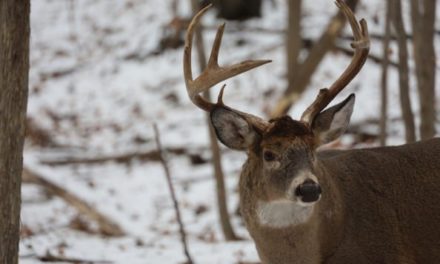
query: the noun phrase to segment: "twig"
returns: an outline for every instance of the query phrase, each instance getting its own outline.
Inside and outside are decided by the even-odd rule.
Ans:
[[[186,239],[186,235],[183,223],[181,217],[180,211],[176,196],[172,182],[169,169],[166,161],[163,155],[161,143],[160,141],[158,129],[156,124],[153,124],[154,131],[157,148],[160,161],[162,163],[167,181],[169,189],[173,203],[176,215],[177,220],[179,224],[179,228],[184,252],[187,258],[187,263],[190,264],[194,263],[189,253]]]
[[[35,256],[36,258],[42,262],[62,262],[80,264],[109,264],[114,262],[103,260],[89,260],[76,258],[72,258],[61,256],[57,256],[53,255],[49,252],[47,252],[46,255],[42,256]]]
[[[368,54],[368,59],[375,63],[380,64],[382,64],[385,59],[386,58],[382,57],[372,54]],[[345,47],[344,47],[337,45],[335,46],[336,50],[337,50],[345,54],[345,55],[352,56],[354,55],[354,51]],[[388,66],[398,67],[398,63],[391,61],[388,58]]]
[[[282,43],[276,43],[250,52],[246,57],[252,58],[253,57],[260,54],[265,54],[271,52],[280,48],[285,44]],[[354,55],[354,51],[351,49],[345,47],[338,44],[335,44],[335,50],[340,52],[347,56],[351,57]],[[313,45],[317,42],[313,40],[308,38],[305,38],[301,41],[303,41],[303,48],[307,50],[310,50]],[[383,59],[382,57],[370,53],[368,56],[368,59],[375,63],[380,64],[382,63]],[[389,61],[389,66],[398,67],[398,63],[397,63],[393,61]],[[227,60],[225,64],[226,64],[230,63]]]
[[[24,165],[22,176],[24,182],[29,182],[40,185],[45,188],[48,192],[61,198],[66,202],[77,209],[81,213],[96,221],[99,226],[100,232],[105,235],[110,236],[123,236],[124,234],[123,230],[115,223],[99,212],[87,203],[75,195],[71,193],[57,185],[47,180],[41,175],[31,170]]]
[[[96,164],[103,163],[107,162],[128,163],[134,159],[144,160],[149,161],[159,161],[159,158],[157,150],[149,150],[147,151],[140,151],[109,155],[86,157],[80,157],[70,156],[52,160],[41,160],[40,163],[45,165],[54,166],[59,166],[77,164]],[[178,155],[185,155],[189,154],[187,149],[179,147],[175,148],[167,148],[166,151],[173,154]]]
[[[51,252],[46,252],[46,254],[42,256],[35,254],[22,255],[21,254],[20,259],[27,259],[31,258],[33,259],[37,259],[42,262],[62,262],[80,264],[109,264],[113,263],[112,261],[102,260],[89,260],[76,258],[72,258],[61,256],[56,256],[50,253]]]

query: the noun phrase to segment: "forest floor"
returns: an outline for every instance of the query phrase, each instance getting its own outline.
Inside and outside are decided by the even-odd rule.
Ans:
[[[25,180],[22,190],[22,227],[20,249],[20,264],[42,263],[51,259],[55,263],[181,263],[185,261],[179,237],[178,227],[163,169],[158,160],[152,124],[158,125],[188,235],[189,249],[196,263],[246,263],[259,261],[256,250],[236,210],[238,202],[237,184],[241,166],[246,158],[244,153],[229,150],[221,146],[231,220],[236,231],[243,241],[225,242],[219,225],[214,184],[205,115],[188,100],[182,75],[182,48],[159,50],[159,41],[167,32],[163,28],[173,17],[169,1],[151,0],[32,0],[31,25],[31,61],[28,115],[28,132],[24,157],[24,166],[29,174],[40,177],[81,199],[121,228],[124,234],[118,237],[106,235],[97,223],[49,189]],[[282,34],[287,20],[285,1],[263,1],[263,17],[242,23],[228,22],[220,55],[220,64],[228,64],[246,59],[272,59],[273,63],[227,81],[225,101],[238,109],[265,117],[281,95],[286,85],[284,38]],[[350,93],[356,92],[357,99],[350,128],[346,135],[331,147],[345,148],[378,146],[378,126],[381,65],[369,60],[361,72],[337,100],[341,100]],[[328,54],[313,77],[309,88],[288,114],[297,119],[321,88],[330,85],[349,63],[350,57],[336,51]],[[331,0],[304,1],[303,37],[316,39],[337,9]],[[396,68],[390,66],[389,85],[389,145],[404,143],[404,130],[400,115]],[[367,19],[371,33],[383,34],[384,1],[361,1],[356,17]],[[210,48],[218,22],[213,10],[205,17],[205,46]],[[179,15],[190,17],[188,1],[179,1]],[[371,53],[381,57],[382,42],[373,38]],[[411,95],[416,116],[418,112],[416,91],[413,87]],[[349,47],[349,41],[341,41],[338,45]],[[395,61],[397,53],[393,52],[390,58]],[[347,25],[344,35],[351,35]],[[411,83],[414,88],[415,81],[412,75]]]

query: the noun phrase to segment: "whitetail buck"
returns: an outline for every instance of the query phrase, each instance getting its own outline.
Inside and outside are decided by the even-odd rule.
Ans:
[[[369,39],[366,22],[362,19],[359,25],[352,12],[342,1],[338,0],[337,4],[345,14],[351,26],[355,39],[352,45],[355,53],[350,65],[329,89],[322,89],[314,102],[297,121],[285,116],[268,121],[226,106],[222,100],[223,88],[216,104],[210,103],[199,95],[221,81],[259,66],[270,61],[247,61],[223,68],[218,65],[217,58],[224,27],[219,27],[207,68],[194,80],[191,71],[191,47],[194,28],[207,8],[200,11],[193,19],[188,29],[184,54],[184,74],[189,97],[196,106],[210,113],[212,123],[220,141],[230,148],[247,152],[248,158],[243,167],[239,183],[240,203],[243,217],[250,234],[254,240],[260,257],[264,263],[280,264],[285,263],[369,263],[440,263],[440,138],[403,146],[337,151],[317,151],[318,147],[339,137],[346,129],[352,112],[355,98],[353,94],[339,104],[323,110],[332,100],[358,73],[365,61],[369,51]]]

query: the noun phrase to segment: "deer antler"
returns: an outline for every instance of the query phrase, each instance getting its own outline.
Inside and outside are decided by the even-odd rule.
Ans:
[[[265,121],[255,116],[235,110],[223,104],[222,98],[225,86],[223,86],[219,94],[218,99],[216,104],[211,103],[203,98],[200,93],[207,91],[212,87],[220,82],[270,62],[272,60],[248,60],[228,66],[222,67],[218,65],[218,56],[225,25],[226,24],[219,25],[206,69],[195,79],[193,79],[191,63],[192,41],[194,31],[200,19],[212,5],[211,4],[200,10],[193,18],[188,27],[185,40],[183,63],[184,75],[187,91],[190,98],[193,103],[200,108],[210,113],[215,107],[223,107],[233,111],[241,115],[258,128],[263,129],[266,125]]]
[[[353,57],[350,64],[337,80],[331,85],[329,89],[325,88],[321,89],[315,100],[304,112],[301,117],[301,121],[305,122],[311,125],[315,117],[335,98],[337,94],[345,88],[358,73],[366,61],[369,51],[370,42],[366,20],[363,19],[358,23],[353,13],[347,5],[341,0],[336,0],[336,4],[342,11],[348,20],[354,36],[354,41],[351,45],[355,50]]]

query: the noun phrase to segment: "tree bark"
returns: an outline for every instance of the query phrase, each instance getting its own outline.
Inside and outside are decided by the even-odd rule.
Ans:
[[[413,37],[413,44],[416,74],[419,96],[420,111],[421,123],[419,128],[421,139],[427,139],[433,137],[435,134],[436,111],[435,106],[435,76],[436,60],[434,45],[436,2],[435,0],[411,0],[411,14]]]
[[[28,91],[29,47],[29,38],[30,30],[29,21],[30,5],[29,0],[1,0],[0,5],[0,263],[14,264],[18,263],[18,253],[20,218],[22,157],[25,129],[25,122]]]
[[[270,115],[272,119],[286,114],[294,102],[295,103],[306,88],[310,81],[311,77],[326,54],[330,50],[334,47],[335,40],[340,34],[345,24],[346,19],[342,11],[339,11],[330,21],[326,29],[319,39],[311,49],[306,59],[299,65],[297,74],[298,78],[296,78],[293,84],[286,89],[282,98],[280,99]],[[347,0],[347,5],[354,11],[359,0]]]
[[[387,130],[387,118],[388,96],[388,77],[389,55],[389,46],[391,34],[390,32],[391,25],[390,27],[391,13],[391,4],[389,0],[386,4],[385,23],[384,35],[383,42],[383,58],[381,64],[382,68],[381,83],[381,104],[380,109],[379,136],[380,146],[386,146]]]
[[[409,92],[409,75],[408,56],[408,52],[406,34],[403,22],[402,15],[402,9],[400,0],[391,0],[391,5],[392,9],[391,13],[393,25],[398,45],[399,55],[399,64],[398,68],[399,78],[399,83],[400,101],[402,113],[405,129],[405,137],[407,144],[416,141],[415,131],[414,116],[412,110],[410,97]]]
[[[211,147],[212,158],[214,170],[214,174],[216,182],[216,189],[218,208],[221,226],[225,239],[229,241],[234,240],[238,240],[238,237],[236,235],[230,222],[229,212],[228,211],[226,190],[224,180],[224,176],[222,168],[220,148],[217,139],[214,129],[212,126],[209,113],[205,115],[208,125],[209,132],[209,136]],[[197,51],[198,57],[198,61],[201,71],[206,68],[206,63],[207,61],[204,49],[204,45],[202,33],[199,26],[195,31],[195,43]],[[198,6],[195,0],[191,1],[194,15],[198,12]],[[203,94],[206,99],[210,101],[210,95],[209,91]]]

